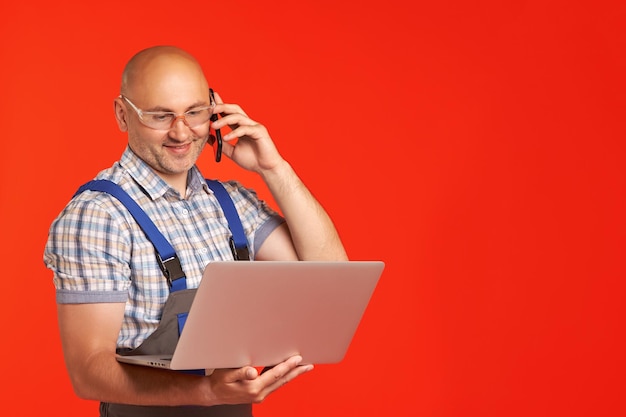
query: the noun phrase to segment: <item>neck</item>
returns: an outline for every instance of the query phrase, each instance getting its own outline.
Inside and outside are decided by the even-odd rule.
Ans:
[[[186,198],[186,191],[188,179],[188,172],[181,174],[168,175],[161,173],[157,173],[168,185],[174,189],[180,194],[181,198]]]

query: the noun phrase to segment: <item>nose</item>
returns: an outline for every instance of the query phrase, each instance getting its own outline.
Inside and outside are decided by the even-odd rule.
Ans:
[[[171,137],[180,141],[185,141],[190,135],[192,133],[190,128],[188,125],[184,115],[176,117],[173,121],[169,131],[169,134]]]

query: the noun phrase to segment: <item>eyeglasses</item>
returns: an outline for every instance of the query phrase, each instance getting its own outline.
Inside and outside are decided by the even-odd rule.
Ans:
[[[173,112],[153,111],[144,111],[140,109],[123,95],[118,96],[125,100],[133,109],[136,112],[141,123],[150,128],[157,130],[170,130],[180,118],[185,124],[185,125],[192,129],[201,125],[209,121],[213,113],[213,109],[216,105],[213,101],[210,106],[203,106],[194,108],[182,114],[177,114]]]

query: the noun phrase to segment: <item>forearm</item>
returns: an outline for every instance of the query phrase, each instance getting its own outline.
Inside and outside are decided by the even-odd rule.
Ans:
[[[273,169],[261,173],[263,178],[286,220],[299,260],[346,260],[347,256],[336,229],[327,213],[306,187],[289,164],[284,162]]]
[[[208,378],[160,369],[120,364],[107,352],[93,354],[88,360],[81,364],[75,364],[73,372],[71,365],[68,368],[75,392],[81,398],[106,402],[140,405],[163,405],[167,406],[186,405],[215,405],[211,397],[211,389]]]

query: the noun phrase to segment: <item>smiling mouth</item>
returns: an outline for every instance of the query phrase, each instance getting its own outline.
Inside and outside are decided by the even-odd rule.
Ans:
[[[184,149],[189,147],[190,145],[191,147],[191,142],[187,142],[189,143],[181,144],[165,144],[164,147],[174,149]]]
[[[192,143],[187,143],[185,144],[168,144],[164,145],[164,148],[169,152],[176,155],[185,155],[190,151]]]

